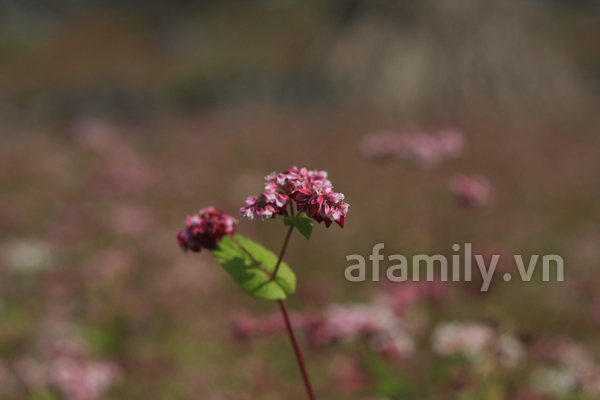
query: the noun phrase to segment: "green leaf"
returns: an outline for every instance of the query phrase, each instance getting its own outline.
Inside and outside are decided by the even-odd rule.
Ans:
[[[302,213],[297,216],[286,216],[283,223],[287,226],[293,224],[297,229],[307,240],[310,239],[313,229],[313,220],[304,213]]]
[[[242,288],[245,292],[258,299],[271,300],[285,299],[287,295],[294,294],[296,283],[296,276],[289,266],[282,260],[275,280],[271,280],[277,261],[277,256],[259,244],[239,234],[235,234],[233,238],[253,256],[251,258],[230,236],[224,236],[218,245],[211,251],[217,260]]]

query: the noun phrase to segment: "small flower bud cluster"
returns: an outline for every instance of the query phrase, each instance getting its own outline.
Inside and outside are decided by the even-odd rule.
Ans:
[[[368,136],[364,138],[361,144],[361,150],[364,157],[368,159],[373,159],[395,158],[408,161],[420,168],[427,169],[435,167],[446,159],[456,158],[463,153],[465,145],[464,137],[460,131],[452,128],[446,128],[433,133],[428,133],[421,131],[411,131],[402,133],[388,132]]]
[[[240,209],[240,215],[250,219],[259,218],[263,219],[273,218],[277,215],[285,215],[286,209],[290,201],[296,202],[298,212],[304,212],[319,223],[323,222],[328,227],[334,222],[343,227],[349,204],[345,203],[343,194],[334,192],[332,184],[327,178],[327,171],[309,171],[305,168],[299,169],[294,167],[280,173],[273,172],[266,177],[265,192],[258,196],[247,197],[246,205]]]
[[[214,248],[220,241],[224,235],[231,235],[234,233],[236,220],[230,216],[223,213],[212,207],[203,208],[197,215],[187,217],[185,230],[181,230],[177,232],[177,237],[180,247],[184,252],[188,250],[199,253],[202,247],[209,249]]]

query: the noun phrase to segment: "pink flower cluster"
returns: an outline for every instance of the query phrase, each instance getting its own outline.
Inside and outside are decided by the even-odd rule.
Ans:
[[[274,215],[285,215],[286,208],[289,203],[289,197],[285,194],[267,190],[258,196],[251,196],[246,199],[246,206],[240,209],[240,213],[241,215],[250,219],[259,218],[263,220],[276,217]]]
[[[465,145],[465,139],[461,132],[453,128],[446,128],[433,133],[429,133],[418,130],[416,131],[410,130],[402,133],[388,132],[370,135],[364,138],[361,144],[361,150],[363,155],[368,159],[396,158],[408,161],[421,168],[427,169],[435,167],[446,159],[455,158],[463,153]]]
[[[62,357],[55,360],[53,364],[50,377],[51,381],[65,393],[67,398],[73,400],[95,400],[112,382],[115,375],[114,367],[110,364],[85,359],[81,359],[66,357]]]
[[[349,342],[361,337],[365,338],[371,349],[381,354],[391,357],[407,357],[415,352],[415,344],[413,336],[408,330],[403,320],[387,308],[375,305],[355,304],[357,305],[332,305],[327,311],[323,320],[318,324],[312,325],[308,331],[310,341],[315,345],[323,345],[335,340]]]
[[[569,378],[565,382],[564,393],[556,393],[557,397],[582,392],[583,397],[596,398],[600,397],[600,364],[594,359],[593,352],[587,349],[580,344],[567,338],[556,338],[552,339],[543,339],[534,344],[534,350],[542,355],[542,361],[549,365],[537,367],[532,373],[532,382],[537,389],[542,392],[549,392],[545,381],[551,380],[558,375],[562,375]]]
[[[95,400],[120,377],[121,373],[115,364],[106,360],[100,360],[92,358],[85,345],[76,338],[61,339],[53,338],[43,338],[40,346],[41,352],[41,358],[22,358],[16,361],[14,367],[15,372],[21,381],[31,390],[39,390],[50,387],[58,389],[67,400]]]
[[[465,356],[468,361],[475,362],[485,358],[491,357],[496,359],[502,367],[513,368],[519,365],[524,359],[526,354],[524,345],[514,336],[507,334],[499,334],[493,329],[487,325],[480,323],[466,323],[452,322],[438,325],[434,330],[432,334],[432,346],[435,352],[441,355],[452,355],[459,354]]]
[[[294,167],[280,173],[273,172],[266,177],[265,192],[258,196],[247,197],[246,205],[240,209],[240,214],[250,219],[259,218],[263,219],[273,218],[277,215],[285,215],[288,204],[292,201],[296,203],[299,212],[304,212],[319,223],[324,222],[328,228],[335,221],[342,229],[349,205],[344,200],[344,195],[333,191],[332,183],[327,179],[327,171],[309,171],[305,168],[299,169]]]
[[[485,324],[473,323],[445,323],[437,326],[432,334],[432,346],[436,353],[443,355],[461,354],[465,356],[471,361],[481,356],[494,340],[494,330]]]
[[[188,216],[186,222],[186,229],[177,231],[177,237],[180,247],[184,252],[188,250],[199,253],[202,247],[209,249],[214,248],[220,241],[224,235],[232,235],[235,230],[235,225],[237,222],[234,218],[219,211],[212,207],[201,209],[198,215]]]
[[[450,180],[449,185],[450,189],[460,202],[466,206],[471,207],[478,207],[486,205],[490,202],[492,195],[492,190],[491,186],[487,180],[480,176],[457,175]]]
[[[398,315],[402,315],[414,305],[428,301],[433,302],[438,302],[444,299],[447,294],[447,286],[445,282],[438,280],[433,281],[415,282],[395,282],[386,285],[384,291],[377,296],[377,303],[391,310]]]

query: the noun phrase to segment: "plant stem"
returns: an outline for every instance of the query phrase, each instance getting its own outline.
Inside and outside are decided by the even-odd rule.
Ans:
[[[294,349],[295,353],[302,375],[305,387],[308,394],[309,400],[315,400],[314,394],[306,368],[302,354],[294,333],[289,317],[285,304],[283,300],[278,300],[279,305],[284,318],[287,330]],[[287,233],[275,267],[272,279],[275,279],[280,265],[282,261],[290,239],[292,231],[294,230],[294,225],[290,225]],[[294,216],[293,206],[290,202],[290,207],[291,215]]]
[[[278,300],[284,318],[288,333],[292,342],[294,349],[302,374],[305,386],[310,400],[315,400],[315,398],[301,352],[291,325],[287,310],[283,300]],[[254,258],[250,252],[248,252],[231,234],[230,236],[235,243],[250,257],[263,272],[269,276],[271,280],[275,279],[277,271],[285,253],[292,231],[295,226],[291,225],[286,237],[277,262],[273,276],[269,275],[262,265]]]
[[[281,310],[283,314],[288,333],[292,342],[294,349],[302,374],[305,386],[308,396],[310,400],[315,400],[315,398],[311,385],[310,381],[301,352],[291,325],[290,321],[285,304],[283,300],[278,300]]]
[[[276,279],[277,273],[288,245],[291,235],[292,232],[294,228],[294,225],[290,225],[290,226],[286,235],[286,237],[281,250],[279,256],[277,263],[275,267],[274,272],[271,279],[274,280]]]

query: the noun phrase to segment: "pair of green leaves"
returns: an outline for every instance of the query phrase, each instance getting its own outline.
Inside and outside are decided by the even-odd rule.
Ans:
[[[296,286],[296,276],[290,267],[282,260],[279,266],[275,279],[271,278],[275,271],[278,258],[276,255],[259,244],[239,234],[235,234],[233,238],[225,235],[217,246],[211,250],[216,259],[241,287],[245,292],[258,299],[271,300],[281,300],[294,293]],[[313,227],[312,221],[305,213],[294,217],[286,216],[284,221],[287,226],[293,225],[308,239],[311,235]]]

